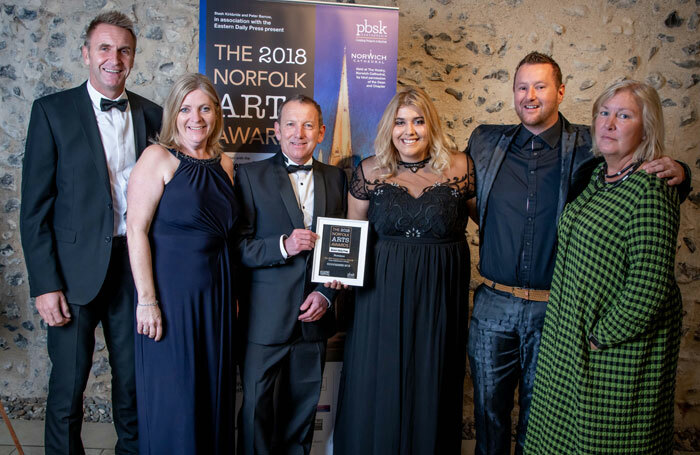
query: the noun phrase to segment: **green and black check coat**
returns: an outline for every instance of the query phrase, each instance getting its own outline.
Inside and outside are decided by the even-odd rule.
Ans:
[[[598,178],[599,166],[584,192],[563,211],[558,230],[558,251],[539,355],[525,450],[527,454],[566,455],[589,454],[672,454],[675,375],[679,351],[682,309],[681,296],[674,277],[674,263],[679,220],[679,205],[677,191],[655,176],[640,170],[618,185],[599,183]],[[596,351],[590,350],[589,335],[593,335],[602,347]]]

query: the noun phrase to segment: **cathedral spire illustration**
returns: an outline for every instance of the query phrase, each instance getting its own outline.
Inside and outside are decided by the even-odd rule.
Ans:
[[[352,155],[351,132],[349,108],[346,55],[346,49],[344,49],[342,68],[335,121],[333,133],[333,139],[330,152],[328,158],[328,164],[334,165],[343,168],[352,167]]]

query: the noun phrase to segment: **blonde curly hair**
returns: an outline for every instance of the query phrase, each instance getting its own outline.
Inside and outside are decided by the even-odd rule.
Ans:
[[[392,134],[398,110],[404,106],[413,106],[420,110],[423,114],[427,131],[427,138],[428,150],[430,158],[428,167],[438,175],[449,168],[451,160],[450,155],[458,152],[455,144],[444,131],[435,106],[425,91],[417,87],[406,86],[395,95],[386,107],[379,124],[374,144],[377,167],[382,173],[382,178],[390,177],[396,174],[398,169],[399,153],[393,143]]]

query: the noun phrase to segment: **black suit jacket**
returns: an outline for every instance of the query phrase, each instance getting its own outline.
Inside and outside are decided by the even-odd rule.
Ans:
[[[307,341],[324,340],[335,333],[335,319],[332,311],[328,311],[318,322],[300,323],[297,319],[300,313],[299,308],[308,294],[316,290],[333,299],[335,293],[320,285],[310,283],[310,265],[313,252],[303,252],[285,260],[280,250],[280,235],[290,235],[295,228],[304,228],[302,211],[299,207],[281,155],[279,151],[273,158],[239,166],[235,179],[235,187],[242,211],[239,227],[239,237],[238,250],[242,264],[250,275],[243,280],[240,292],[240,316],[248,341],[258,344],[269,345],[286,343],[299,333]],[[313,230],[318,216],[344,218],[346,214],[347,186],[345,173],[341,169],[313,160],[314,199]]]
[[[113,228],[113,214],[110,181],[101,138],[86,84],[44,97],[34,101],[28,130],[22,177],[20,227],[23,248],[28,272],[31,296],[36,296],[61,289],[70,303],[80,305],[86,304],[95,298],[105,279],[110,259]],[[151,101],[127,91],[132,117],[137,157],[160,130],[163,110]]]

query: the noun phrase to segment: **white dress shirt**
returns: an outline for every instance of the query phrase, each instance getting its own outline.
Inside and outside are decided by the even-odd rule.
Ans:
[[[313,170],[307,171],[299,170],[288,174],[298,205],[303,214],[304,228],[309,229],[313,221],[314,198],[313,197],[314,186],[313,177]],[[284,241],[287,237],[283,235],[280,239],[280,248],[283,256],[286,260],[288,255],[284,247]],[[296,164],[282,152],[286,166],[292,164]],[[312,165],[314,159],[312,158],[302,165]]]
[[[313,170],[306,171],[300,170],[288,174],[290,180],[299,206],[303,213],[304,226],[307,230],[311,227],[313,220],[314,199],[313,196],[314,189]],[[283,154],[287,165],[296,164]],[[313,159],[311,158],[303,165],[312,165]]]
[[[314,191],[313,170],[306,171],[301,170],[288,174],[299,207],[302,211],[303,215],[304,225],[306,229],[310,228],[313,221],[314,199]],[[288,254],[284,246],[284,240],[288,237],[284,235],[280,237],[280,249],[283,256],[287,260]],[[296,164],[283,153],[285,165]],[[323,293],[319,293],[326,301],[329,308],[331,304],[329,299]],[[302,165],[312,165],[314,158],[310,158],[307,162]]]
[[[123,236],[126,232],[126,196],[128,180],[136,160],[135,140],[130,104],[124,112],[114,107],[108,111],[102,111],[100,107],[101,98],[106,98],[93,87],[88,80],[87,87],[97,122],[102,142],[111,185],[112,205],[114,213],[114,219],[113,236]],[[127,99],[126,93],[124,92],[116,99]]]

